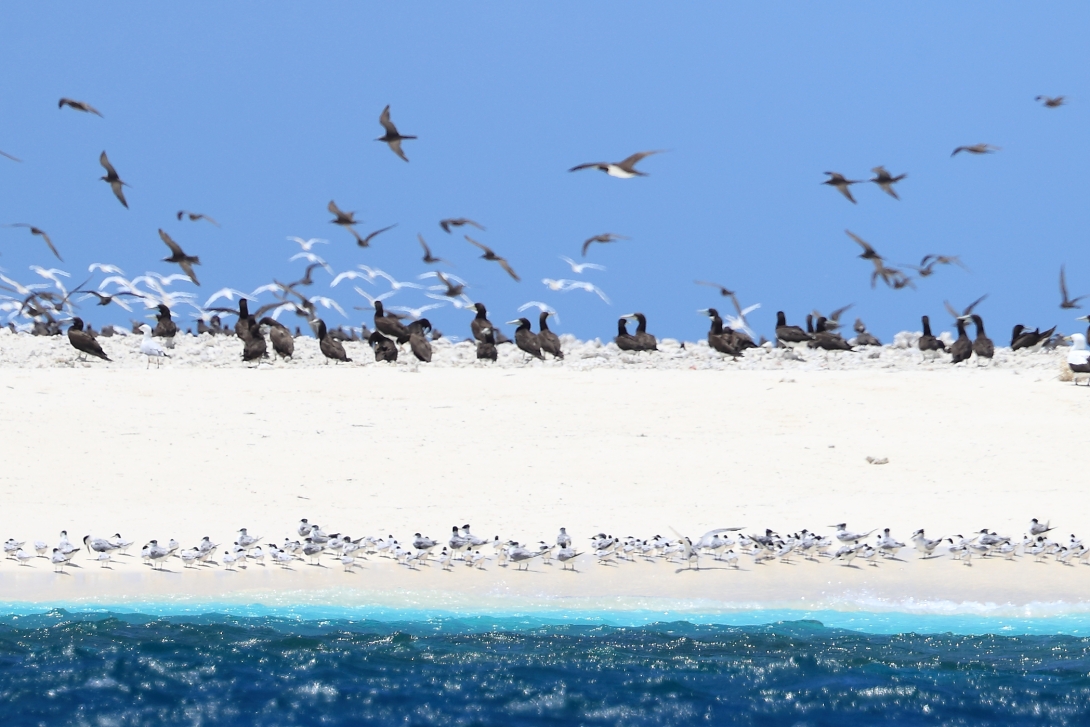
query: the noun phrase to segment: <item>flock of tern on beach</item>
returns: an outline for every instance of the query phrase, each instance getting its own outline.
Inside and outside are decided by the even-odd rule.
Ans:
[[[111,325],[96,333],[75,314],[78,303],[93,300],[100,306],[115,304],[131,312],[127,300],[157,310],[155,327],[135,320],[130,331],[144,334],[140,349],[150,362],[167,358],[174,338],[180,331],[170,309],[183,304],[196,310],[197,333],[236,335],[243,344],[242,359],[259,363],[269,357],[267,334],[276,355],[290,360],[294,350],[293,337],[302,334],[277,320],[286,311],[305,319],[329,361],[350,362],[343,341],[367,341],[376,361],[394,361],[405,343],[419,361],[431,361],[431,341],[442,335],[422,314],[447,304],[476,313],[470,326],[480,360],[497,360],[497,344],[512,342],[488,320],[485,304],[469,299],[467,281],[438,269],[421,274],[416,282],[398,280],[384,271],[365,265],[337,273],[312,249],[326,239],[287,237],[301,248],[290,260],[307,262],[304,275],[290,284],[275,280],[248,293],[225,287],[198,306],[195,294],[169,289],[178,281],[200,286],[194,267],[200,264],[199,256],[189,254],[162,228],[157,233],[171,254],[162,261],[178,265],[183,273],[168,276],[152,272],[128,280],[121,269],[108,263],[92,263],[88,272],[107,275],[95,289],[85,288],[90,278],[69,291],[63,279],[71,275],[59,269],[34,266],[30,269],[49,283],[24,284],[0,273],[0,307],[13,331],[56,336],[63,321],[71,321],[67,337],[80,354],[110,361],[98,337],[130,332]],[[846,340],[837,332],[845,307],[826,317],[816,311],[807,317],[807,329],[787,325],[785,315],[779,311],[774,345],[787,348],[802,345],[827,351],[849,350],[880,343],[857,318],[854,339]],[[365,324],[358,330],[330,329],[318,315],[319,306],[348,317],[342,305],[327,295],[304,295],[318,269],[331,275],[330,289],[347,280],[389,284],[389,289],[375,296],[356,285],[355,290],[374,310],[373,331]],[[995,346],[985,333],[982,318],[972,310],[985,296],[959,313],[947,302],[957,327],[958,339],[949,346],[931,334],[929,318],[924,316],[919,348],[933,357],[948,352],[952,362],[992,358]],[[712,287],[729,300],[735,312],[724,319],[714,307],[702,311],[711,321],[707,342],[712,349],[736,358],[748,349],[772,342],[756,341],[745,316],[758,306],[741,307],[734,290],[702,279],[696,284]],[[871,286],[880,281],[892,289],[915,287],[914,280],[931,276],[939,266],[963,265],[957,255],[926,254],[917,265],[892,264],[869,243],[849,230],[846,235],[863,249],[859,257],[872,264]],[[537,333],[526,316],[506,322],[515,327],[513,344],[533,358],[563,358],[560,342],[546,321],[556,310],[541,301],[530,301],[517,310],[539,309]],[[657,351],[643,313],[621,316],[613,342],[622,351]],[[647,176],[636,164],[662,150],[640,151],[618,162],[593,162],[574,166],[568,171],[599,170],[619,180]],[[349,232],[359,248],[366,248],[396,223],[361,236],[355,214],[329,201],[330,222]],[[1017,325],[1010,340],[1013,351],[1059,345],[1066,338]],[[418,137],[399,133],[386,105],[378,120],[385,133],[376,139],[407,163],[402,143]],[[586,291],[610,303],[602,289],[583,279],[545,278],[541,281],[550,291]],[[106,182],[119,202],[128,209],[124,182],[104,151],[98,157]],[[869,181],[896,200],[901,199],[894,187],[908,176],[876,166]],[[515,283],[521,280],[509,260],[467,234],[464,240],[481,252],[479,258],[498,264]],[[417,307],[384,307],[382,301],[404,290],[421,290],[433,302]],[[1075,345],[1068,359],[1074,373],[1090,373],[1085,335],[1065,337]],[[855,205],[851,186],[862,183],[837,172],[826,172],[826,183]],[[35,224],[17,222],[6,226],[24,228],[43,241],[58,261],[63,258],[47,232]],[[956,147],[951,156],[992,154],[1001,148],[980,142]],[[484,231],[484,226],[463,216],[438,222],[444,232],[467,228]],[[592,246],[629,239],[613,232],[588,237],[581,245],[583,258]],[[61,97],[57,106],[102,117],[103,113],[87,102]],[[1074,309],[1085,296],[1070,298],[1062,265],[1060,271],[1061,309]],[[176,221],[219,223],[206,213],[178,210]],[[575,275],[605,267],[560,256]],[[434,254],[422,235],[417,235],[426,266],[448,262]],[[1035,98],[1047,109],[1065,105],[1064,96]],[[239,300],[237,309],[212,305],[222,299]],[[976,327],[976,339],[969,339],[964,328],[970,320]],[[234,327],[224,327],[220,316],[235,316]],[[249,310],[262,294],[274,298]],[[637,321],[636,332],[628,333],[627,322]],[[9,160],[22,161],[1,151]]]
[[[404,545],[392,536],[355,538],[339,532],[329,532],[303,518],[292,535],[278,545],[241,528],[231,545],[222,548],[207,536],[191,548],[183,548],[173,539],[164,545],[153,539],[141,548],[143,562],[159,570],[172,558],[180,559],[186,568],[220,566],[230,570],[269,563],[287,568],[302,562],[320,567],[323,556],[341,565],[347,572],[361,566],[368,555],[389,558],[412,570],[433,562],[447,570],[458,564],[483,569],[490,565],[527,569],[537,561],[550,566],[554,558],[565,569],[575,570],[577,562],[616,566],[622,562],[671,562],[696,570],[710,562],[739,569],[739,556],[750,557],[755,565],[802,558],[814,561],[824,558],[850,567],[855,559],[876,567],[883,559],[896,560],[906,545],[892,536],[889,529],[852,532],[845,523],[836,524],[834,535],[820,535],[807,529],[784,535],[767,528],[763,534],[742,534],[740,527],[716,528],[695,539],[674,532],[677,537],[619,538],[599,532],[581,546],[562,528],[552,544],[542,541],[535,545],[474,535],[469,524],[453,527],[446,543],[418,533]],[[960,534],[929,539],[921,528],[909,540],[924,559],[947,555],[969,566],[974,558],[1003,558],[1030,557],[1041,563],[1050,558],[1068,567],[1079,562],[1090,565],[1090,549],[1075,535],[1055,541],[1049,534],[1055,529],[1034,517],[1020,541],[985,528],[967,537]],[[134,543],[118,534],[108,538],[84,536],[82,546],[70,541],[63,530],[57,547],[35,540],[29,550],[25,542],[10,538],[3,545],[6,557],[28,567],[39,557],[49,559],[57,573],[72,564],[73,557],[83,551],[105,568],[119,556],[126,556]]]

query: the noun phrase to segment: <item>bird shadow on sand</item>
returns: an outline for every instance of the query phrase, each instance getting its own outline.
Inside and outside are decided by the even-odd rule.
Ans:
[[[693,568],[680,567],[675,570],[675,574],[679,573],[690,572],[712,571],[716,570],[729,571],[737,569],[727,566],[711,566],[709,567],[691,567]]]

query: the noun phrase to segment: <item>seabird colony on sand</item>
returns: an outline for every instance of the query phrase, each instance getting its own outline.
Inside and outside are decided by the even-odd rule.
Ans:
[[[242,343],[241,359],[259,363],[270,356],[265,336],[272,342],[274,355],[289,360],[294,356],[293,334],[277,317],[289,311],[304,319],[329,362],[350,363],[342,340],[367,340],[377,361],[396,361],[404,344],[419,362],[432,361],[432,345],[442,334],[420,315],[444,304],[477,312],[471,326],[479,360],[497,361],[496,346],[512,341],[487,319],[484,304],[468,297],[474,286],[458,277],[438,271],[424,272],[418,279],[436,278],[442,285],[430,286],[396,280],[385,272],[365,265],[337,274],[312,249],[328,240],[289,236],[301,249],[290,261],[306,260],[305,274],[293,283],[271,282],[248,294],[226,287],[199,307],[193,294],[168,289],[177,280],[200,286],[194,267],[202,263],[197,255],[190,255],[161,227],[157,234],[172,253],[161,261],[178,265],[184,274],[167,276],[151,273],[128,280],[117,266],[93,262],[88,271],[108,274],[95,291],[85,287],[91,278],[69,292],[59,277],[69,273],[32,266],[32,270],[53,282],[58,291],[44,290],[42,284],[25,285],[0,274],[0,311],[6,312],[11,329],[45,335],[59,335],[62,323],[70,321],[69,340],[81,355],[111,360],[95,340],[97,334],[75,314],[79,302],[94,299],[99,307],[114,303],[128,311],[134,299],[159,312],[151,337],[164,341],[141,344],[159,364],[179,332],[170,310],[182,304],[196,309],[197,334],[227,334],[220,316],[238,316],[233,331]],[[796,357],[795,347],[804,346],[829,352],[858,350],[881,344],[857,318],[854,341],[838,334],[840,310],[826,317],[815,311],[808,319],[807,329],[788,325],[780,312],[773,341],[757,341],[744,316],[757,306],[741,307],[734,289],[699,279],[695,284],[717,288],[721,296],[729,298],[737,315],[722,316],[715,307],[699,311],[711,320],[706,344],[717,353],[737,359],[749,350],[770,343]],[[390,283],[390,291],[375,295],[355,286],[355,290],[375,308],[375,331],[331,329],[319,316],[319,306],[345,315],[344,308],[331,297],[304,294],[315,282],[319,269],[331,273],[331,289],[344,279],[359,278],[373,284],[381,279]],[[949,344],[933,335],[926,315],[918,347],[933,359],[947,353],[954,364],[972,358],[991,360],[995,349],[973,304],[954,316],[959,336]],[[915,287],[915,281],[935,275],[939,266],[958,266],[969,272],[957,255],[927,253],[914,265],[891,262],[857,234],[844,230],[862,250],[858,257],[869,263],[872,288],[880,281],[893,290]],[[564,358],[559,338],[547,325],[544,307],[535,334],[528,318],[513,319],[515,346],[533,359]],[[895,187],[909,177],[877,165],[870,179],[851,179],[839,172],[827,171],[821,184],[834,188],[850,202],[858,205],[851,186],[872,184],[894,200],[902,200]],[[620,317],[615,343],[622,352],[654,352],[659,349],[642,312]],[[620,180],[650,176],[636,165],[663,150],[637,151],[621,161],[580,163],[568,171],[597,170]],[[376,237],[398,226],[396,222],[361,236],[355,212],[342,210],[333,199],[326,206],[334,224],[349,232],[360,248],[369,248]],[[399,133],[387,104],[377,118],[384,134],[376,139],[404,162],[409,162],[402,143],[418,137]],[[548,290],[567,293],[576,290],[595,294],[603,304],[611,304],[605,292],[587,279],[541,278]],[[1065,339],[1037,329],[1031,334],[1020,324],[1012,338],[1012,350],[1057,345]],[[400,291],[418,289],[434,303],[415,308],[392,307],[386,312],[381,301]],[[125,209],[129,207],[121,177],[103,150],[98,159],[106,173],[101,177]],[[516,284],[522,280],[508,259],[467,234],[463,239],[478,249],[484,261],[496,262]],[[580,243],[583,258],[599,245],[631,239],[625,235],[609,232],[589,236]],[[468,217],[446,217],[438,225],[447,234],[470,227],[485,233],[487,227]],[[1002,149],[987,142],[957,146],[950,156],[991,154]],[[1069,296],[1064,265],[1060,265],[1060,309],[1076,309],[1084,296]],[[62,97],[57,106],[103,118],[103,114],[88,102]],[[63,259],[50,236],[39,226],[21,222],[4,226],[25,228],[43,240],[57,260]],[[177,222],[206,222],[218,228],[219,222],[207,214],[180,209],[175,216]],[[606,268],[560,256],[576,276]],[[425,265],[450,264],[433,254],[422,234],[417,234]],[[1035,100],[1051,110],[1063,106],[1066,97],[1038,95]],[[211,306],[216,299],[240,297],[238,309]],[[626,320],[637,320],[635,333],[627,332]],[[270,293],[274,301],[260,304],[257,297]],[[970,339],[965,328],[972,321],[976,338]],[[411,313],[415,321],[403,322],[401,313]],[[254,302],[259,307],[251,314],[247,304]],[[133,332],[141,332],[141,322],[134,322]],[[9,161],[22,161],[0,151]]]
[[[675,537],[616,537],[603,532],[576,542],[563,526],[554,540],[531,544],[498,536],[482,537],[473,534],[469,524],[453,527],[446,543],[417,532],[403,543],[392,535],[355,537],[339,532],[330,532],[304,518],[283,542],[273,542],[242,527],[227,546],[206,536],[198,544],[185,549],[174,538],[162,544],[155,538],[141,547],[140,558],[154,569],[162,569],[176,557],[186,568],[222,566],[228,570],[269,563],[286,568],[302,563],[319,566],[332,561],[351,571],[370,556],[388,558],[413,570],[434,563],[447,571],[459,563],[480,569],[495,566],[525,570],[538,563],[548,566],[558,560],[563,570],[577,570],[577,566],[617,566],[624,562],[669,562],[687,570],[718,566],[740,569],[743,556],[755,565],[804,560],[858,567],[853,561],[876,567],[884,561],[904,561],[901,550],[916,550],[920,559],[929,560],[946,556],[969,566],[975,561],[1023,558],[1069,566],[1090,564],[1090,550],[1076,534],[1057,538],[1050,523],[1032,519],[1022,536],[1002,535],[986,527],[967,536],[958,532],[930,538],[921,527],[904,543],[892,535],[889,528],[856,532],[843,523],[827,526],[834,532],[823,534],[804,529],[786,535],[771,529],[747,533],[740,527],[715,528],[696,538],[674,533]],[[123,539],[119,533],[107,538],[85,535],[82,548],[68,540],[67,531],[62,531],[56,547],[37,539],[28,550],[27,542],[10,537],[3,545],[5,557],[24,567],[32,567],[38,557],[48,559],[57,572],[62,572],[82,550],[102,567],[128,555],[134,541]]]

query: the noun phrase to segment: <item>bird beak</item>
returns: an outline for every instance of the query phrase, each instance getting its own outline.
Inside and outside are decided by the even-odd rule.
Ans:
[[[1064,336],[1063,340],[1070,343],[1073,342],[1073,337],[1071,336]]]
[[[709,310],[710,309],[699,309],[698,311],[697,309],[697,313],[701,315],[710,315]]]
[[[521,321],[516,319],[517,320],[508,321],[507,324],[510,325],[521,325]]]

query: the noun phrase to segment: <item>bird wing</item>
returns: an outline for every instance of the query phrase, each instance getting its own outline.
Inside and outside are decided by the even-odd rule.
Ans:
[[[834,310],[830,315],[828,319],[834,321],[838,321],[840,316],[846,311],[853,307],[854,303],[845,306],[841,308]]]
[[[401,143],[401,139],[396,139],[387,142],[387,144],[392,151],[403,160],[407,162],[410,162],[402,149]]]
[[[110,183],[113,192],[118,199],[123,205],[124,207],[128,208],[128,205],[124,195],[122,187],[123,183],[119,180],[115,180]]]
[[[987,298],[987,293],[976,300],[967,307],[964,311],[963,316],[969,316],[977,305]]]
[[[191,262],[188,260],[184,260],[179,263],[184,272],[188,275],[189,279],[196,285],[199,286],[200,284],[193,270]]]
[[[22,160],[15,157],[2,151],[0,151],[0,155],[1,155],[16,162],[21,162]]]
[[[216,220],[209,216],[201,213],[193,214],[195,213],[189,213],[190,219],[196,221],[202,219],[207,221],[217,227],[220,227],[219,223]]]
[[[397,226],[396,222],[395,224],[380,229],[370,233],[363,239],[362,244],[363,246],[367,246],[372,239],[378,235],[393,228]]]
[[[451,232],[450,225],[453,221],[453,219],[444,219],[440,220],[439,224],[442,229],[449,234]]]
[[[327,210],[334,215],[339,218],[347,218],[350,216],[345,213],[336,205],[335,201],[331,200],[327,206]]]
[[[168,247],[175,256],[185,256],[185,254],[178,244],[163,230],[159,228],[158,232],[162,240]]]
[[[398,132],[390,117],[390,107],[388,104],[380,115],[379,122],[383,127],[387,134],[393,136],[399,136]]]
[[[637,163],[645,157],[659,153],[661,153],[661,149],[652,151],[637,152],[626,158],[617,164],[619,167],[631,169]]]
[[[48,234],[43,231],[39,231],[39,233],[55,256],[60,260],[63,261],[57,250],[53,244]]]
[[[951,155],[952,157],[956,155],[958,153],[962,151],[968,150],[968,147],[962,146],[958,146],[960,147],[955,148]]]
[[[109,175],[114,176],[118,176],[116,171],[108,159],[107,155],[105,151],[103,151],[100,156],[99,162],[101,166],[103,166]]]
[[[877,255],[872,247],[865,241],[853,233],[849,230],[845,230],[846,234],[863,248],[866,254],[870,254]],[[879,260],[883,259],[879,256],[876,256]]]
[[[1059,284],[1063,302],[1065,303],[1069,302],[1065,279],[1065,272],[1064,265],[1061,265]]]
[[[467,235],[464,235],[465,239],[482,250],[486,256],[494,256],[495,254],[490,248],[476,241]]]
[[[590,168],[605,168],[608,163],[604,162],[596,162],[592,163],[586,163],[578,165],[569,169],[568,171],[572,172]]]
[[[506,259],[501,257],[497,257],[496,260],[507,273],[515,280],[520,281],[519,277],[511,267]]]

